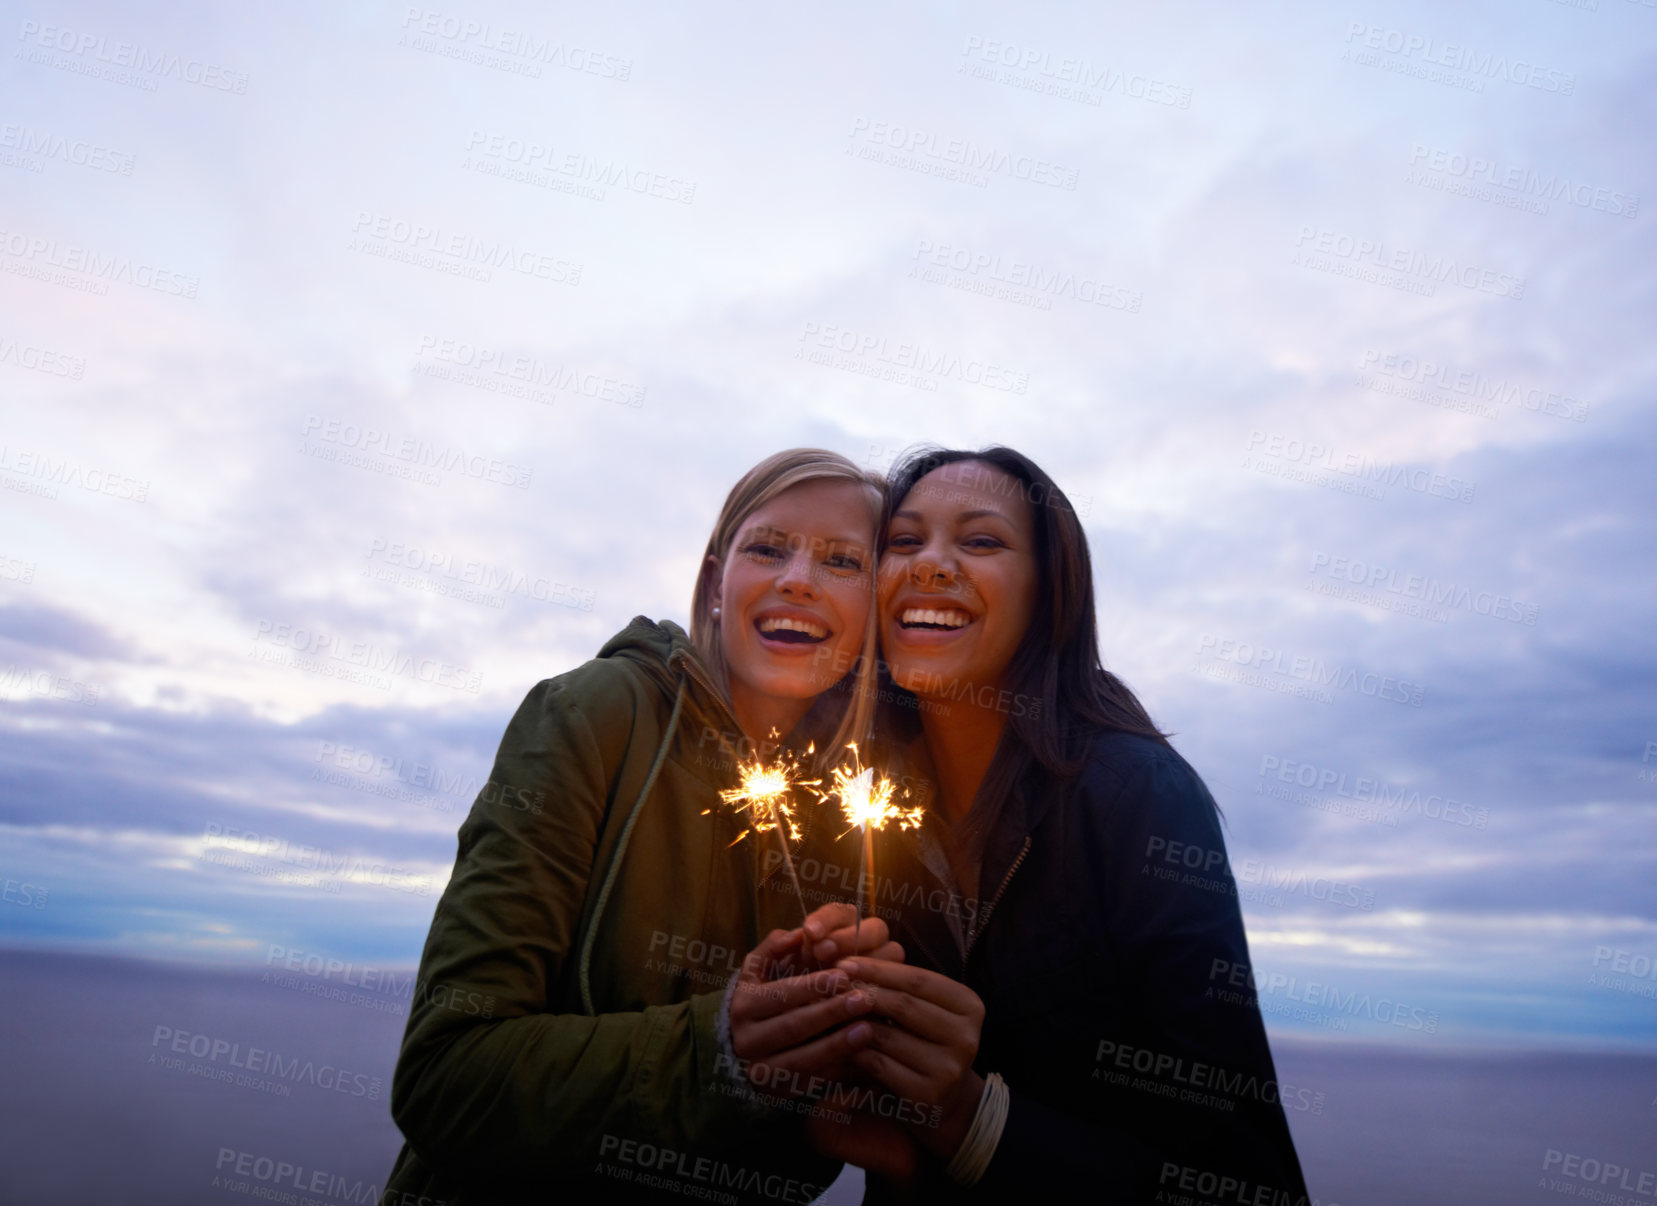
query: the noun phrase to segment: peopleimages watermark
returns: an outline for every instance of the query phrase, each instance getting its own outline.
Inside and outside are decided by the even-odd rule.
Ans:
[[[430,8],[407,6],[398,45],[538,79],[546,66],[623,82],[629,82],[634,61],[604,51],[524,31],[496,26],[489,22],[449,15]]]
[[[1542,1167],[1543,1175],[1537,1188],[1547,1188],[1596,1201],[1604,1201],[1616,1204],[1630,1203],[1635,1200],[1604,1193],[1603,1187],[1615,1184],[1616,1188],[1645,1197],[1657,1196],[1657,1173],[1637,1170],[1609,1161],[1551,1148],[1545,1149]],[[1551,1171],[1568,1180],[1563,1183],[1547,1174]],[[1628,1182],[1631,1175],[1635,1178],[1633,1183]]]
[[[1321,1206],[1319,1199],[1225,1173],[1164,1161],[1159,1174],[1157,1201],[1176,1206]],[[1327,1206],[1341,1206],[1338,1202],[1331,1201]]]
[[[52,160],[94,171],[129,176],[133,174],[136,161],[133,154],[116,150],[94,141],[71,137],[14,122],[0,123],[0,164],[43,174],[47,162]]]
[[[1230,666],[1211,661],[1206,663],[1199,661],[1191,665],[1190,672],[1207,678],[1236,683],[1329,705],[1333,704],[1334,696],[1331,691],[1308,682],[1295,682],[1251,669],[1245,666]]]
[[[280,878],[283,873],[271,864],[279,864],[315,874],[305,886],[321,884],[336,892],[344,882],[371,884],[422,896],[433,893],[429,877],[416,871],[358,855],[338,854],[310,845],[217,822],[206,822],[199,855],[202,861],[256,874]]]
[[[1199,641],[1198,656],[1209,656],[1252,672],[1247,680],[1205,670],[1200,663],[1192,668],[1193,672],[1260,685],[1266,682],[1283,682],[1266,688],[1292,694],[1304,694],[1291,688],[1290,679],[1310,690],[1333,688],[1406,706],[1421,707],[1425,688],[1410,681],[1366,671],[1340,662],[1330,663],[1315,657],[1293,654],[1268,646],[1203,634]]]
[[[891,680],[901,693],[890,692],[877,688],[880,701],[928,712],[948,714],[952,702],[1018,717],[1040,715],[1043,704],[1041,697],[1002,688],[998,683],[985,683],[958,676],[917,668],[906,674],[900,672],[884,659],[876,656],[875,674]],[[820,667],[826,664],[837,678],[861,672],[866,654],[861,651],[856,653],[819,647],[813,654],[813,663]],[[946,591],[937,597],[937,611],[953,610]]]
[[[318,744],[312,778],[375,795],[404,800],[445,813],[453,808],[452,801],[432,798],[445,795],[468,799],[477,794],[480,785],[475,775],[449,772],[430,763],[382,754],[341,742],[322,740]],[[368,776],[372,783],[353,776]]]
[[[440,486],[441,480],[431,470],[457,474],[464,478],[527,490],[533,479],[533,469],[461,449],[347,420],[309,414],[302,425],[299,452],[318,458]]]
[[[1465,504],[1473,503],[1477,484],[1420,466],[1350,451],[1341,451],[1329,445],[1256,429],[1251,431],[1245,447],[1243,466],[1270,475],[1322,485],[1333,485],[1346,492],[1358,491],[1375,500],[1384,500],[1384,487],[1400,486],[1419,494]]]
[[[1382,240],[1302,223],[1289,261],[1294,265],[1425,296],[1436,296],[1437,284],[1450,284],[1474,291],[1515,300],[1523,299],[1525,281],[1512,274],[1440,254],[1433,255],[1411,248],[1389,245]]]
[[[363,557],[381,564],[376,567],[364,567],[363,576],[437,594],[447,595],[501,609],[505,607],[505,596],[513,595],[554,606],[591,611],[597,598],[594,591],[541,576],[531,577],[526,571],[502,567],[475,560],[458,561],[454,554],[412,543],[374,537]]]
[[[783,1203],[810,1203],[828,1188],[775,1173],[767,1174],[712,1157],[698,1156],[668,1147],[607,1133],[600,1138],[599,1165],[613,1180],[734,1206],[740,1200],[733,1191],[762,1195]]]
[[[33,584],[38,567],[35,562],[0,554],[0,580],[28,584]]]
[[[0,230],[0,253],[9,258],[0,263],[0,271],[99,296],[107,295],[112,282],[187,300],[196,299],[200,278],[125,255],[101,253],[79,244],[13,230]]]
[[[328,1200],[365,1206],[385,1206],[379,1185],[281,1159],[231,1148],[219,1147],[210,1187],[291,1206],[320,1206]],[[423,1197],[419,1199],[421,1206],[445,1206],[441,1201]]]
[[[0,445],[0,486],[54,500],[59,499],[59,487],[79,488],[89,493],[140,503],[147,502],[151,483],[98,466],[92,466],[67,457],[55,457],[49,453]]]
[[[1598,944],[1595,949],[1588,986],[1615,991],[1620,991],[1650,999],[1657,999],[1657,958],[1652,955]]]
[[[0,337],[0,364],[7,364],[52,376],[81,380],[84,376],[86,361],[84,357],[47,348],[37,344]]]
[[[931,348],[912,342],[895,340],[881,334],[807,320],[803,326],[794,359],[937,393],[943,378],[989,390],[1024,396],[1029,391],[1029,373],[1000,366],[973,356]]]
[[[1305,761],[1265,753],[1260,761],[1256,793],[1395,827],[1399,816],[1413,814],[1465,828],[1486,830],[1489,819],[1489,809],[1416,788],[1395,786],[1372,776],[1358,775]],[[1292,786],[1307,790],[1294,792]],[[1328,799],[1331,794],[1340,801]]]
[[[1287,871],[1253,858],[1245,860],[1234,878],[1225,850],[1153,834],[1148,837],[1142,870],[1161,880],[1282,908],[1285,894],[1302,896],[1308,899],[1371,912],[1376,898],[1373,890],[1357,884],[1301,871]]]
[[[966,927],[975,926],[987,903],[975,897],[964,897],[954,890],[928,886],[914,881],[876,874],[872,877],[852,863],[857,861],[854,852],[849,863],[807,858],[796,861],[796,872],[801,885],[818,885],[815,896],[809,888],[805,895],[820,902],[853,902],[860,891],[867,910],[889,921],[900,920],[903,909],[916,909],[948,917],[959,917]],[[769,877],[783,865],[783,855],[769,843],[761,857],[762,873]],[[786,874],[771,882],[775,890],[793,892],[793,883]],[[918,793],[911,792],[909,802],[915,802]]]
[[[416,373],[550,406],[561,392],[637,409],[643,406],[645,387],[591,369],[529,355],[513,353],[458,339],[428,334],[422,336],[414,369]]]
[[[1383,26],[1353,20],[1348,26],[1345,40],[1347,48],[1342,57],[1352,62],[1482,93],[1487,82],[1500,81],[1562,96],[1572,95],[1576,81],[1575,73],[1544,66],[1528,58],[1512,57]]]
[[[154,1029],[148,1063],[281,1096],[291,1096],[292,1086],[298,1084],[374,1101],[380,1100],[381,1078],[297,1056],[287,1057],[276,1051],[221,1038],[159,1024]],[[186,1065],[184,1055],[197,1062]]]
[[[295,658],[269,657],[260,659],[281,662],[328,676],[363,681],[368,679],[354,679],[352,671],[368,677],[390,675],[477,695],[482,690],[482,672],[471,671],[438,658],[418,655],[364,641],[351,642],[318,629],[263,619],[257,622],[251,656],[260,656],[260,643],[267,643],[280,651],[290,651]]]
[[[266,969],[259,981],[289,991],[405,1017],[415,988],[414,972],[398,973],[273,943],[267,951]]]
[[[942,1106],[918,1102],[903,1095],[857,1083],[850,1083],[768,1065],[721,1053],[715,1055],[715,1088],[753,1102],[808,1115],[825,1116],[843,1124],[851,1121],[852,1111],[900,1122],[936,1128],[941,1120]],[[881,991],[870,985],[860,985],[860,990],[872,996]]]
[[[1232,1112],[1241,1101],[1252,1101],[1267,1105],[1281,1104],[1285,1110],[1321,1115],[1325,1107],[1326,1092],[1286,1084],[1250,1072],[1234,1071],[1184,1055],[1161,1052],[1104,1038],[1098,1042],[1091,1079],[1109,1086],[1126,1087],[1175,1100]]]
[[[1573,179],[1556,172],[1543,172],[1532,168],[1502,164],[1498,159],[1415,143],[1404,182],[1488,203],[1544,215],[1549,212],[1549,202],[1559,202],[1632,220],[1639,211],[1639,196]]]
[[[14,880],[8,877],[0,881],[0,902],[18,907],[36,910],[44,909],[47,904],[50,891],[49,886],[42,885],[27,881]]]
[[[575,287],[581,283],[583,265],[552,254],[518,247],[511,242],[485,238],[367,210],[358,212],[347,248],[358,253],[487,283],[493,280],[494,270],[503,269],[527,278]]]
[[[672,933],[658,929],[653,931],[644,965],[645,971],[657,971],[671,975],[705,979],[710,983],[721,985],[740,970],[743,951],[717,943],[711,943],[698,936]]]
[[[1239,884],[1253,885],[1268,893],[1298,895],[1307,899],[1368,912],[1373,911],[1376,899],[1374,889],[1358,884],[1300,870],[1283,869],[1258,859],[1244,859],[1238,869],[1237,880]]]
[[[100,685],[86,683],[54,671],[8,664],[0,669],[0,697],[12,700],[29,697],[52,700],[90,708],[96,706],[104,690]]]
[[[924,128],[861,116],[854,119],[846,152],[859,158],[977,187],[988,187],[992,176],[1067,191],[1076,191],[1080,171],[1036,156],[1014,153],[965,138],[945,136]]]
[[[1418,616],[1444,623],[1448,609],[1531,627],[1537,624],[1540,607],[1506,595],[1441,580],[1424,574],[1400,572],[1397,568],[1354,558],[1314,550],[1307,573],[1325,580],[1320,583],[1308,583],[1308,589],[1389,611]]]
[[[493,1019],[497,998],[495,994],[479,992],[466,987],[449,984],[433,984],[428,981],[418,981],[414,988],[414,1004],[486,1019]]]
[[[1068,490],[1056,483],[1053,492],[1037,486],[1027,487],[1017,479],[981,462],[963,459],[940,466],[927,476],[931,480],[927,486],[916,488],[946,492],[943,501],[964,501],[962,490],[969,488],[1022,497],[1033,506],[1060,507],[1060,494],[1079,518],[1087,518],[1091,513],[1093,497]],[[863,462],[884,474],[889,473],[896,460],[910,445],[886,445],[870,444]]]
[[[1416,1032],[1436,1034],[1440,1018],[1437,1012],[1397,1001],[1389,997],[1376,997],[1353,990],[1343,991],[1332,985],[1315,980],[1301,981],[1298,977],[1281,973],[1258,973],[1248,964],[1217,957],[1212,960],[1209,975],[1210,985],[1204,994],[1206,999],[1259,1008],[1264,1012],[1285,1012],[1267,1009],[1269,998],[1302,1006],[1303,1020],[1315,1020],[1313,1015],[1326,1012],[1364,1019]]]
[[[1586,421],[1589,402],[1559,391],[1523,385],[1503,377],[1494,379],[1479,371],[1403,354],[1366,349],[1361,358],[1356,382],[1360,387],[1413,400],[1433,407],[1474,414],[1487,420],[1500,417],[1497,405],[1576,422]]]
[[[247,93],[248,74],[198,59],[123,41],[110,41],[106,36],[24,19],[19,34],[20,45],[15,58],[148,91],[157,91],[159,80],[166,79],[239,95]]]
[[[1138,314],[1143,300],[1142,292],[1066,270],[1050,269],[1025,261],[953,245],[920,240],[908,277],[1044,311],[1052,309],[1052,298],[1064,298],[1082,305]]]
[[[1084,58],[1056,55],[1050,51],[974,34],[966,36],[960,72],[976,78],[1096,107],[1102,105],[1105,97],[1113,94],[1121,98],[1180,109],[1190,109],[1192,89],[1141,73],[1132,73]]]
[[[1636,776],[1640,782],[1657,783],[1657,772],[1652,769],[1650,765],[1654,757],[1657,757],[1657,741],[1647,740],[1641,760],[1642,765]]]
[[[576,151],[560,151],[553,143],[536,141],[474,128],[467,139],[465,168],[502,178],[603,200],[605,189],[613,188],[666,201],[693,205],[697,183],[650,170],[609,157],[599,157]]]

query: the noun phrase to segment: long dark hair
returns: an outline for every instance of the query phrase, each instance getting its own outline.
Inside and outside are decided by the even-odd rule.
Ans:
[[[1085,533],[1070,501],[1046,473],[1029,458],[1007,446],[995,445],[977,451],[923,446],[905,451],[889,474],[887,511],[881,531],[882,554],[893,514],[921,479],[944,467],[971,461],[991,466],[1011,477],[1031,505],[1035,516],[1038,598],[1028,627],[1010,663],[1002,687],[1027,701],[1026,707],[1010,710],[997,750],[959,837],[969,849],[979,849],[1019,784],[1036,767],[1061,784],[1077,776],[1085,763],[1089,739],[1101,729],[1135,734],[1166,743],[1167,735],[1156,727],[1143,705],[1121,679],[1104,668],[1100,658],[1091,560]],[[901,703],[882,718],[912,732],[918,716],[916,701],[886,676],[881,688]]]

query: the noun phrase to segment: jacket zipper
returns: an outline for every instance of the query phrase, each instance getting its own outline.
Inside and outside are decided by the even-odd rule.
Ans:
[[[1027,835],[1019,854],[1009,868],[999,888],[980,917],[970,936],[963,957],[963,974],[973,948],[986,927],[999,901],[1004,894],[1013,876],[1028,854],[1033,840]]]

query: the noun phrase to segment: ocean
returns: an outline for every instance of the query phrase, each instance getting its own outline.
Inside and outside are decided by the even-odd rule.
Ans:
[[[387,1102],[409,988],[408,976],[317,969],[227,971],[41,952],[1,951],[4,1111],[0,1134],[0,1200],[31,1206],[96,1203],[102,1206],[228,1206],[247,1201],[311,1201],[327,1206],[372,1201],[401,1144]],[[1657,1202],[1657,1055],[1603,1053],[1427,1051],[1273,1038],[1280,1082],[1297,1088],[1288,1115],[1312,1194],[1319,1206],[1510,1206],[1575,1197],[1597,1202]],[[838,1205],[860,1200],[860,1175],[852,1170],[821,1200]]]

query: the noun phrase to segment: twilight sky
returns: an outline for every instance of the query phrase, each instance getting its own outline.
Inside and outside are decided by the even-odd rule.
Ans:
[[[745,6],[319,5],[0,4],[0,488],[0,944],[263,967],[273,946],[390,969],[414,964],[464,816],[511,711],[534,682],[578,665],[636,613],[685,621],[696,561],[726,488],[756,460],[782,446],[823,445],[880,468],[908,443],[1013,444],[1045,466],[1083,512],[1095,560],[1106,662],[1134,687],[1219,798],[1272,1030],[1419,1045],[1657,1047],[1657,643],[1652,640],[1657,222],[1657,10],[1646,0],[1219,5],[1170,0],[1137,6],[842,5],[807,13]]]

